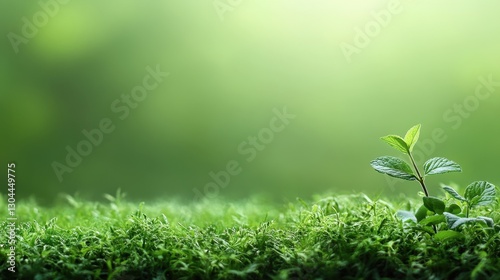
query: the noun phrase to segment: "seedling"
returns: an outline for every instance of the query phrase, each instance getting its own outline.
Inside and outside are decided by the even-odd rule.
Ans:
[[[404,138],[397,135],[390,135],[380,138],[385,142],[408,156],[413,167],[400,158],[389,156],[383,156],[377,158],[371,162],[371,166],[378,172],[400,179],[411,181],[417,181],[420,185],[425,195],[423,198],[423,204],[415,213],[407,211],[398,211],[397,215],[404,221],[410,220],[420,224],[426,232],[432,233],[428,227],[432,225],[434,233],[438,233],[436,225],[446,221],[450,229],[456,229],[466,223],[480,222],[488,226],[493,226],[493,219],[486,217],[469,218],[469,212],[471,208],[490,204],[496,201],[496,190],[493,184],[483,181],[478,181],[471,184],[466,188],[464,196],[462,196],[450,186],[444,186],[443,189],[465,206],[465,215],[462,211],[462,208],[456,204],[446,205],[444,201],[436,197],[430,196],[425,181],[426,176],[454,172],[461,172],[462,170],[458,163],[442,157],[431,158],[423,164],[423,174],[418,168],[412,154],[413,149],[419,138],[421,125],[419,123],[408,130]],[[449,234],[445,236],[455,236],[457,235]]]
[[[478,181],[472,183],[466,187],[464,196],[460,195],[456,190],[449,186],[443,186],[441,187],[454,198],[458,200],[466,206],[466,210],[465,217],[461,217],[453,214],[454,213],[444,213],[449,226],[452,230],[466,223],[477,222],[484,223],[489,226],[493,227],[493,221],[491,218],[480,216],[476,218],[470,218],[469,213],[471,208],[479,206],[485,206],[496,202],[496,191],[495,186],[490,183],[483,181]]]

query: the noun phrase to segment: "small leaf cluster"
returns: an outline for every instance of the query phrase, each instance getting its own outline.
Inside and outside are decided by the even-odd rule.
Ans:
[[[415,180],[422,181],[426,176],[451,172],[461,172],[462,170],[458,164],[448,159],[440,157],[437,157],[430,159],[424,163],[424,173],[421,175],[412,156],[413,149],[419,138],[421,125],[419,124],[408,130],[404,138],[397,135],[390,135],[380,138],[394,148],[409,156],[415,170],[412,170],[409,164],[400,158],[389,156],[383,156],[377,158],[371,162],[372,167],[377,171],[388,175],[397,178],[411,181]]]
[[[473,217],[469,217],[469,213],[471,209],[479,206],[485,206],[496,202],[496,189],[494,185],[485,181],[476,181],[467,186],[463,196],[450,186],[443,186],[443,190],[450,194],[453,199],[457,200],[457,203],[451,203],[447,205],[444,200],[434,196],[430,196],[425,181],[425,177],[431,175],[462,171],[460,165],[453,161],[442,157],[435,157],[426,161],[423,166],[423,173],[420,172],[414,159],[412,153],[413,148],[418,140],[421,126],[420,124],[409,129],[404,138],[397,135],[390,135],[380,138],[384,141],[397,150],[398,150],[409,156],[413,168],[406,162],[399,158],[388,156],[379,157],[371,162],[372,167],[379,172],[400,179],[412,181],[418,181],[425,195],[422,199],[423,203],[415,213],[408,211],[398,211],[397,216],[404,221],[412,221],[418,225],[417,229],[422,230],[431,234],[438,233],[434,236],[439,239],[444,239],[461,237],[462,235],[452,230],[458,230],[463,224],[479,224],[488,227],[493,227],[494,222],[491,218],[483,216]],[[445,223],[449,230],[445,230],[437,233],[438,225]]]
[[[457,228],[466,223],[483,223],[493,228],[493,219],[481,216],[474,218],[469,217],[469,213],[470,209],[480,206],[486,206],[496,202],[496,190],[494,185],[485,181],[477,181],[470,184],[465,190],[464,196],[462,196],[450,186],[443,186],[443,189],[455,199],[456,199],[466,206],[465,217],[454,215],[458,213],[444,213],[449,227],[453,229]]]

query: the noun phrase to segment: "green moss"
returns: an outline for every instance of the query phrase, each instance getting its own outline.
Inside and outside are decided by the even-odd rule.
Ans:
[[[398,199],[373,201],[364,195],[349,196],[330,196],[316,197],[312,203],[301,201],[279,207],[256,199],[238,203],[229,203],[222,201],[203,201],[187,205],[175,202],[133,204],[118,197],[109,197],[106,204],[80,200],[67,196],[67,204],[45,209],[30,201],[20,202],[17,206],[18,223],[16,251],[17,255],[16,274],[9,272],[7,261],[8,248],[4,245],[0,250],[0,275],[5,279],[118,279],[335,279],[489,279],[500,278],[500,227],[486,228],[479,225],[467,225],[460,229],[466,238],[439,241],[424,231],[415,230],[395,217],[396,209],[414,210],[419,201]],[[499,217],[500,206],[483,209],[485,215]],[[7,217],[6,206],[3,201],[0,205],[0,215]],[[7,234],[1,232],[0,244],[7,244]],[[7,221],[1,223],[1,229],[6,231]]]

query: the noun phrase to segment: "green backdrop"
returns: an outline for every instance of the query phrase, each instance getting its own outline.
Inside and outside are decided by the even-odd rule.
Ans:
[[[479,179],[499,183],[498,161],[500,157],[498,109],[500,105],[500,40],[498,34],[500,2],[492,1],[458,3],[454,1],[228,1],[62,1],[21,2],[8,0],[0,3],[0,82],[0,141],[1,163],[16,162],[18,175],[17,194],[20,198],[34,197],[41,202],[51,202],[61,193],[77,194],[99,200],[103,193],[113,193],[119,188],[136,200],[175,197],[191,200],[203,196],[237,198],[266,194],[279,200],[327,192],[346,193],[362,191],[372,194],[416,193],[420,188],[412,183],[395,183],[371,170],[369,161],[380,155],[397,155],[378,138],[387,134],[402,134],[414,124],[422,123],[421,140],[415,149],[424,157],[443,156],[459,162],[465,172],[429,179],[431,193],[435,193],[439,182],[464,184]]]

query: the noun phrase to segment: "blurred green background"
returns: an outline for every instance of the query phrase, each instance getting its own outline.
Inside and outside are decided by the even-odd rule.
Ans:
[[[101,199],[103,193],[114,193],[119,187],[133,200],[176,197],[191,200],[213,180],[208,173],[225,170],[228,162],[234,160],[240,163],[241,173],[232,177],[228,186],[209,195],[236,199],[262,193],[279,200],[328,192],[341,193],[362,191],[374,195],[383,194],[416,193],[420,188],[413,182],[394,183],[371,169],[369,162],[379,155],[399,155],[378,138],[387,134],[402,134],[414,124],[422,123],[421,141],[431,139],[434,129],[441,129],[448,138],[434,147],[416,144],[426,157],[443,156],[461,163],[464,172],[429,179],[431,193],[437,193],[438,183],[453,181],[463,186],[474,180],[485,180],[500,184],[498,138],[500,134],[498,115],[500,103],[500,85],[481,89],[486,98],[480,100],[474,95],[482,77],[500,82],[500,38],[498,34],[500,2],[496,1],[467,2],[445,1],[210,1],[48,1],[23,1],[3,0],[0,5],[0,32],[4,38],[0,46],[0,132],[1,163],[6,174],[7,162],[17,162],[17,195],[19,199],[33,196],[41,202],[51,202],[61,193],[78,193],[92,199]],[[71,173],[64,173],[60,183],[53,167],[54,162],[65,163],[67,145],[74,148],[86,138],[81,131],[96,129],[103,118],[110,118],[115,127]],[[171,74],[122,120],[110,105],[142,83],[147,65]],[[274,116],[273,109],[284,109],[296,117],[248,162],[237,146],[268,127]],[[346,44],[357,50],[345,56]],[[454,106],[466,102],[462,114]],[[23,18],[35,25],[36,33],[31,29]]]

